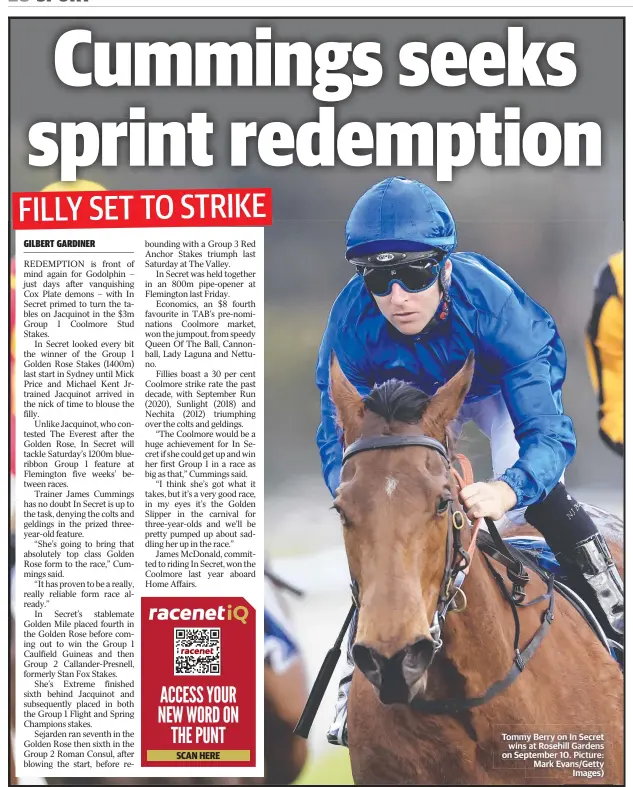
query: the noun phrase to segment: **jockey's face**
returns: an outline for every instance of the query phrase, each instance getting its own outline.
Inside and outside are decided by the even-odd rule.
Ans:
[[[392,286],[391,291],[388,295],[380,296],[374,295],[375,302],[383,315],[397,330],[406,335],[415,335],[424,329],[433,317],[439,305],[441,297],[439,280],[426,290],[416,293],[408,292],[395,281]],[[445,264],[447,273],[450,274],[451,263],[449,259]]]

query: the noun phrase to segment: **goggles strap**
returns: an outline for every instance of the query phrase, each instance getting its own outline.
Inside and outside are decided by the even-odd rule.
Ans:
[[[440,264],[440,286],[443,298],[447,306],[449,304],[451,299],[449,294],[450,286],[450,275],[442,261]]]

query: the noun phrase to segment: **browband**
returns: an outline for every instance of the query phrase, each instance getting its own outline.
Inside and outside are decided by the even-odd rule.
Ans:
[[[418,446],[430,448],[440,453],[443,459],[450,465],[450,461],[447,449],[440,441],[426,435],[379,435],[374,437],[362,438],[349,445],[344,452],[342,460],[342,464],[352,456],[361,452],[370,450],[414,446]]]

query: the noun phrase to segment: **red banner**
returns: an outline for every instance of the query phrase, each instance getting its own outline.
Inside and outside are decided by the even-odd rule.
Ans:
[[[188,227],[215,226],[266,226],[272,224],[272,190],[267,188],[257,189],[205,189],[154,191],[46,192],[19,192],[12,195],[13,229],[18,230],[113,228]]]
[[[142,765],[151,767],[198,766],[235,767],[256,766],[256,653],[255,610],[241,598],[160,598],[142,598],[141,661],[142,670],[141,691],[142,711],[141,722]]]

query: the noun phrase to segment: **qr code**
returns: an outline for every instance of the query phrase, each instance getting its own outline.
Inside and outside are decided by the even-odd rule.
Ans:
[[[174,675],[193,675],[197,674],[220,675],[221,669],[220,628],[176,628],[174,632]]]

